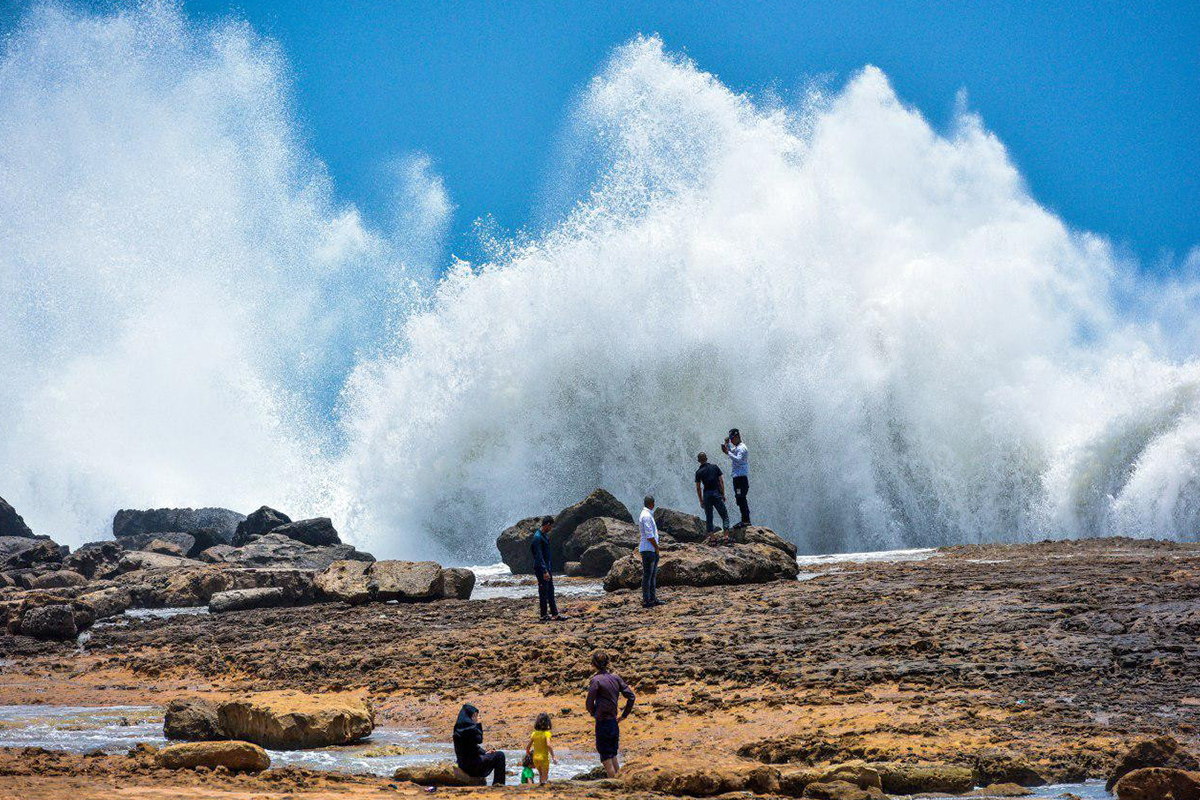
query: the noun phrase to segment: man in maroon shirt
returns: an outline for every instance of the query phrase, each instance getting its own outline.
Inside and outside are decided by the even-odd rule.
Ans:
[[[628,716],[634,705],[635,695],[631,688],[617,675],[609,671],[609,657],[605,652],[597,650],[592,656],[592,663],[597,672],[591,679],[586,702],[587,711],[595,718],[595,732],[596,748],[608,777],[617,778],[620,766],[618,761],[619,739],[619,721]],[[621,696],[626,698],[624,707],[618,715],[618,703]]]

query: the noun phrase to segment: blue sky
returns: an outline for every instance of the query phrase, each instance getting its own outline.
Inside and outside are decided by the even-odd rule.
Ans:
[[[535,220],[553,149],[572,99],[615,47],[640,33],[659,33],[669,49],[684,52],[735,90],[791,94],[815,78],[829,78],[836,87],[865,63],[877,65],[889,75],[903,100],[918,107],[939,127],[949,118],[959,89],[1008,148],[1038,199],[1076,227],[1103,233],[1153,267],[1172,254],[1180,258],[1200,241],[1200,3],[970,2],[684,2],[392,2],[356,0],[182,0],[186,13],[199,19],[237,15],[280,44],[294,70],[297,110],[315,151],[329,166],[340,197],[378,215],[383,205],[384,162],[414,149],[430,154],[458,208],[449,249],[468,252],[471,221],[490,213],[503,228],[514,229]]]

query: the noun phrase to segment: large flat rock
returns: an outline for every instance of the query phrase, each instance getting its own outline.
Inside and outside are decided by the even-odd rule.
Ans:
[[[374,726],[374,714],[369,702],[362,695],[347,693],[333,693],[314,695],[291,691],[281,691],[256,694],[222,702],[217,710],[222,735],[255,743],[267,748],[287,750],[315,748],[353,743],[370,735]]]

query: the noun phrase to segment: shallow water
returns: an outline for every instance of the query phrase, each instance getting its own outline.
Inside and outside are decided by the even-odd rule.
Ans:
[[[471,600],[482,600],[496,598],[537,597],[537,582],[533,576],[526,575],[514,576],[508,566],[502,563],[469,567],[476,574],[476,584],[471,596]],[[598,596],[604,593],[601,581],[593,579],[554,576],[556,596]]]
[[[161,708],[142,706],[89,707],[35,705],[23,706],[0,706],[0,747],[35,747],[79,753],[98,751],[122,754],[139,743],[161,746],[168,743],[162,735],[162,712]],[[377,728],[369,739],[353,745],[298,751],[268,750],[273,768],[294,765],[312,769],[331,770],[359,774],[391,775],[397,767],[454,758],[452,746],[447,742],[434,741],[425,734],[411,730]],[[592,768],[598,763],[590,752],[575,752],[557,745],[560,764],[551,769],[551,778],[568,778]],[[519,775],[520,752],[507,750],[510,776]]]
[[[937,552],[935,548],[909,549],[868,552],[804,555],[797,556],[797,563],[803,566],[813,566],[838,563],[900,562],[925,560],[936,556]]]

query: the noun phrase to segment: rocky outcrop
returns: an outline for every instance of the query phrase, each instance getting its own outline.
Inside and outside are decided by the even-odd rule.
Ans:
[[[63,549],[48,538],[36,537],[0,537],[0,571],[8,571],[28,568],[40,565],[62,563],[65,554]]]
[[[152,570],[175,569],[185,567],[201,567],[205,566],[202,562],[182,557],[144,551],[127,551],[122,555],[118,564],[118,573],[125,573],[143,570]]]
[[[718,546],[726,544],[760,544],[776,548],[788,554],[790,558],[795,559],[797,554],[796,546],[771,530],[760,526],[747,526],[738,528],[733,528],[726,532],[714,534],[712,538]]]
[[[96,616],[92,606],[71,596],[75,590],[34,591],[11,595],[0,604],[0,617],[7,632],[44,640],[70,641],[94,623]]]
[[[238,549],[231,545],[216,545],[203,550],[198,554],[197,559],[206,563],[223,563],[227,554],[234,552]]]
[[[35,535],[23,519],[9,503],[0,497],[0,537],[31,538]]]
[[[259,537],[236,549],[222,553],[222,562],[250,567],[266,567],[287,568],[314,571],[323,570],[336,561],[345,560],[373,561],[374,557],[369,554],[360,552],[350,545],[340,544],[332,546],[312,546],[277,532],[273,532]]]
[[[277,607],[289,605],[289,601],[283,589],[276,587],[264,587],[266,588],[238,589],[215,593],[211,596],[208,606],[210,613],[219,614],[243,610]]]
[[[1200,800],[1200,772],[1168,768],[1151,767],[1135,770],[1122,777],[1114,786],[1114,791],[1119,800]]]
[[[134,607],[145,608],[179,607],[207,605],[214,594],[230,590],[275,587],[282,588],[290,604],[299,605],[313,602],[315,596],[311,571],[284,569],[243,569],[222,565],[201,564],[195,567],[139,570],[120,575],[116,581],[131,592]]]
[[[620,781],[625,789],[640,792],[652,792],[675,796],[708,797],[743,791],[758,793],[781,794],[779,771],[773,768],[760,766],[714,766],[694,768],[681,768],[651,764],[627,767],[621,774]]]
[[[118,539],[139,534],[169,532],[190,532],[200,529],[211,529],[222,543],[231,543],[239,523],[245,519],[245,515],[223,508],[162,508],[145,510],[119,510],[113,518],[113,535]]]
[[[393,775],[393,780],[400,782],[409,782],[423,786],[438,787],[461,787],[486,785],[486,778],[474,778],[466,774],[454,762],[436,762],[398,768]]]
[[[667,534],[676,541],[688,543],[695,543],[703,541],[707,537],[705,522],[699,517],[679,511],[658,506],[653,513],[660,534]]]
[[[237,525],[231,545],[241,546],[247,543],[254,537],[264,535],[281,526],[292,522],[291,518],[281,512],[264,505],[249,515]]]
[[[630,550],[637,549],[640,537],[639,530],[634,523],[606,517],[596,517],[581,524],[564,544],[563,550],[564,558],[568,561],[582,561],[581,556],[589,549],[597,545],[608,544]]]
[[[325,517],[321,517],[288,523],[275,528],[270,532],[275,535],[281,535],[311,546],[320,547],[328,547],[342,544],[339,536],[330,519]]]
[[[402,601],[428,601],[446,597],[444,569],[435,562],[415,562],[386,560],[373,562],[341,561],[333,563],[314,578],[314,584],[319,593],[327,599],[354,604],[395,600]]]
[[[80,573],[89,579],[103,579],[111,577],[119,572],[119,563],[126,550],[116,540],[86,543],[69,554],[64,563],[67,568]]]
[[[305,749],[353,743],[370,735],[374,726],[374,713],[364,696],[349,694],[334,694],[310,695],[288,691],[257,694],[223,702],[218,707],[219,728],[226,736],[252,742],[268,748],[286,750]]]
[[[217,704],[208,700],[196,699],[180,699],[169,702],[164,715],[164,737],[170,740],[193,741],[205,741],[218,740],[227,738],[221,728]]]
[[[616,562],[622,558],[636,553],[636,547],[631,548],[617,543],[609,542],[604,542],[591,547],[581,555],[579,563],[579,572],[582,576],[599,577],[606,576]]]
[[[79,595],[78,601],[89,604],[93,609],[96,620],[108,619],[122,614],[132,606],[132,597],[129,591],[122,587],[110,587]]]
[[[232,772],[260,772],[270,767],[270,758],[263,748],[255,744],[243,741],[213,741],[209,742],[193,742],[169,745],[157,751],[155,759],[158,766],[168,769],[194,769],[200,767],[211,769],[223,767]]]
[[[55,604],[34,607],[25,611],[21,617],[19,629],[20,634],[39,639],[58,640],[62,641],[75,639],[80,629],[76,623],[74,607],[69,604]]]
[[[523,519],[503,531],[497,539],[496,545],[501,555],[501,559],[509,568],[513,574],[533,574],[533,562],[529,540],[540,526],[543,515]]]
[[[1161,736],[1156,738],[1137,742],[1127,751],[1122,756],[1108,777],[1105,788],[1111,792],[1120,779],[1127,774],[1136,770],[1154,767],[1169,768],[1188,771],[1200,771],[1200,764],[1194,756],[1183,750],[1178,742],[1171,736]]]
[[[550,532],[549,539],[551,558],[554,565],[559,566],[567,560],[564,556],[565,545],[579,527],[589,520],[599,517],[605,517],[628,523],[634,522],[630,511],[614,495],[603,489],[596,489],[585,499],[560,511]]]
[[[443,589],[442,594],[445,599],[455,599],[466,600],[470,599],[476,580],[476,576],[472,570],[465,568],[444,568],[443,573]]]
[[[661,554],[658,571],[658,585],[663,586],[704,586],[761,583],[777,580],[795,580],[799,571],[795,559],[779,548],[758,543],[713,547],[703,545],[687,544],[664,550]],[[635,552],[618,560],[605,577],[604,585],[606,590],[631,589],[641,585],[641,561]]]

